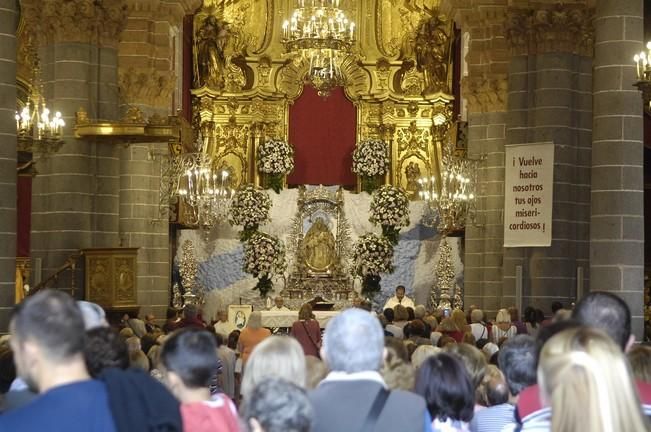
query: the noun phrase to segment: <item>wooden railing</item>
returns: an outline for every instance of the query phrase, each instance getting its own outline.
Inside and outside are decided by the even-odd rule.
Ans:
[[[51,275],[36,285],[26,293],[27,296],[32,295],[41,290],[41,289],[52,288],[59,278],[65,271],[70,270],[71,274],[71,282],[70,287],[62,288],[56,288],[62,290],[69,291],[70,295],[74,297],[76,288],[75,273],[77,266],[77,261],[82,255],[78,252],[77,252],[66,259],[65,263],[61,266]]]

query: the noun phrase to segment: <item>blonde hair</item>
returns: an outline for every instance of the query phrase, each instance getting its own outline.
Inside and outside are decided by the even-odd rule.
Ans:
[[[500,309],[497,314],[495,322],[498,323],[508,323],[510,324],[512,322],[510,312],[506,309]]]
[[[282,378],[304,388],[306,383],[306,363],[303,349],[296,339],[286,336],[271,336],[266,338],[254,348],[246,363],[241,386],[241,392],[245,397],[251,394],[256,385],[265,378],[273,377]]]
[[[246,326],[249,328],[254,329],[258,329],[262,327],[262,316],[260,311],[253,311],[250,315]]]
[[[450,344],[445,347],[446,352],[456,355],[463,363],[467,371],[475,390],[479,387],[484,377],[486,370],[487,362],[485,357],[479,349],[472,345],[463,343],[461,344]]]
[[[328,375],[329,371],[326,365],[323,361],[316,357],[309,355],[305,356],[306,364],[306,389],[310,390],[316,388],[321,381]]]
[[[465,329],[468,325],[465,313],[461,310],[459,309],[455,309],[452,311],[451,318],[452,320],[459,329],[461,331],[465,331]]]
[[[463,329],[459,329],[455,322],[450,318],[445,318],[440,322],[438,331],[443,331],[450,332],[457,331],[463,331]]]
[[[409,315],[407,309],[403,306],[401,304],[397,304],[399,305],[394,306],[394,322],[399,321],[406,321],[409,319]]]
[[[552,432],[565,432],[580,430],[588,430],[592,432],[630,432],[647,430],[647,425],[640,408],[640,404],[626,359],[620,349],[605,332],[585,326],[566,330],[552,337],[543,347],[538,368],[538,379],[541,389],[541,397],[548,402],[552,409]]]
[[[441,348],[430,345],[421,345],[417,347],[412,355],[411,360],[412,366],[416,369],[418,369],[426,359],[437,354],[441,352]]]
[[[636,345],[628,352],[627,357],[634,377],[638,380],[651,383],[651,347],[643,345]]]
[[[386,348],[387,354],[380,372],[389,389],[394,390],[400,390],[411,391],[414,389],[415,381],[415,371],[412,365],[404,361],[396,352],[393,347],[387,346]]]

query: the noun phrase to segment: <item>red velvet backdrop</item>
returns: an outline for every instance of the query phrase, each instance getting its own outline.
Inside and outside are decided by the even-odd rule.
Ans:
[[[32,175],[17,175],[17,225],[16,256],[21,257],[30,257],[31,210],[32,186]]]
[[[356,140],[356,108],[346,97],[342,88],[337,88],[325,99],[319,96],[311,86],[306,85],[302,94],[289,109],[289,142],[295,147],[295,169],[288,178],[288,185],[312,184],[339,185],[351,188],[356,186],[356,176],[351,172],[352,156]]]

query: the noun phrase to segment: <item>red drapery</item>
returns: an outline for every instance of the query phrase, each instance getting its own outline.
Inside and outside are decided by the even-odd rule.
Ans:
[[[31,175],[17,175],[17,227],[16,250],[16,256],[21,257],[30,257],[30,242],[31,220],[32,183],[32,179]]]
[[[342,88],[336,88],[327,99],[320,97],[312,87],[306,85],[302,94],[289,109],[289,142],[295,147],[295,169],[288,178],[288,185],[312,184],[339,185],[353,188],[356,184],[356,176],[351,172],[352,156],[356,140],[356,108],[346,97]]]

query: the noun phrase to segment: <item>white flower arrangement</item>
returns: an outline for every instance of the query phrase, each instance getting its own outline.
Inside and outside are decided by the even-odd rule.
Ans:
[[[379,284],[379,278],[381,273],[393,273],[393,258],[394,248],[390,241],[386,238],[373,233],[368,233],[361,236],[354,245],[353,252],[353,260],[354,270],[356,274],[364,278],[373,277],[377,278]]]
[[[370,207],[370,216],[369,221],[374,224],[382,226],[387,226],[399,229],[399,228],[408,226],[410,222],[409,217],[409,199],[403,190],[394,186],[389,185],[385,185],[373,192]]]
[[[390,161],[388,145],[383,141],[375,139],[367,139],[358,143],[353,153],[353,162],[352,171],[358,175],[364,177],[372,177],[385,175],[388,171],[390,165]]]
[[[254,289],[259,290],[262,297],[266,296],[273,286],[271,279],[273,275],[283,273],[286,267],[284,244],[276,237],[266,233],[256,232],[244,243],[243,272],[244,271],[259,279]]]
[[[257,163],[257,167],[259,171],[266,174],[283,176],[288,174],[294,170],[294,150],[287,142],[280,140],[276,140],[270,139],[265,142],[258,148]]]
[[[256,189],[254,186],[249,184],[239,189],[236,193],[231,202],[228,213],[229,223],[234,226],[241,226],[246,230],[256,230],[258,226],[268,221],[271,207],[271,200],[266,192]]]

